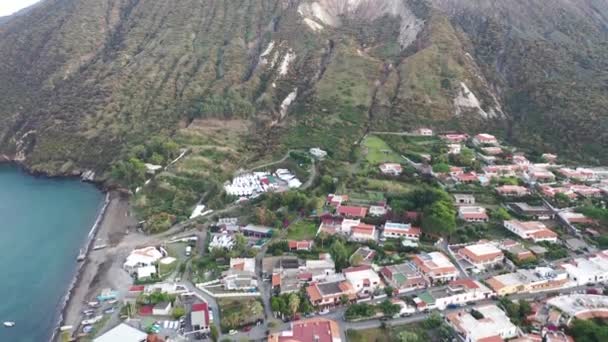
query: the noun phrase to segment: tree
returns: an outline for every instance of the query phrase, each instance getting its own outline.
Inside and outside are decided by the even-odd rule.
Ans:
[[[434,329],[442,325],[442,319],[440,315],[435,312],[431,314],[427,317],[427,318],[423,323],[424,328],[429,329]]]
[[[511,216],[505,208],[501,207],[500,207],[491,212],[491,217],[495,219],[496,220],[501,221],[510,220],[511,218]]]
[[[336,239],[332,244],[330,248],[330,254],[331,254],[336,266],[336,270],[339,271],[344,268],[348,266],[348,251],[340,239]]]
[[[400,312],[400,306],[396,304],[394,304],[388,300],[386,300],[379,304],[379,308],[380,308],[385,316],[390,317],[394,316]]]
[[[403,331],[399,333],[398,337],[398,341],[401,342],[420,342],[422,341],[418,335],[416,333],[407,331]]]
[[[392,297],[394,294],[394,288],[391,286],[386,286],[384,289],[384,290],[388,297]]]
[[[447,173],[450,171],[450,167],[448,164],[444,163],[437,163],[432,166],[432,168],[433,172],[438,173]]]
[[[455,219],[456,213],[451,203],[444,201],[437,201],[425,209],[422,220],[422,227],[424,231],[428,233],[449,235],[456,229],[456,221]]]
[[[172,316],[174,319],[178,319],[186,314],[185,308],[181,306],[178,306],[174,308],[172,312]]]
[[[349,299],[347,295],[344,294],[340,296],[340,304],[345,305],[349,302]]]
[[[213,342],[217,342],[218,341],[219,333],[217,328],[215,325],[211,325],[210,330],[210,335],[211,339]]]
[[[111,175],[113,179],[126,186],[132,191],[134,192],[136,188],[143,184],[145,180],[146,169],[145,165],[142,161],[137,158],[129,158],[131,159],[120,161],[112,166]]]
[[[288,304],[292,317],[295,317],[296,314],[300,305],[300,297],[295,293],[291,293],[288,298]]]

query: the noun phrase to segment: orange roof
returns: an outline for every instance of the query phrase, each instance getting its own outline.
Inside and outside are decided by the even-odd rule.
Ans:
[[[535,238],[551,238],[559,236],[554,232],[548,229],[544,229],[532,233],[529,235],[531,235]]]
[[[281,284],[281,278],[280,274],[276,273],[272,275],[272,285],[273,287],[282,285]]]
[[[493,277],[486,280],[485,281],[485,282],[490,288],[496,292],[506,286],[494,277]]]
[[[311,301],[314,302],[322,299],[322,296],[316,284],[312,284],[314,285],[311,285],[306,288],[306,291]]]
[[[480,262],[484,261],[493,260],[499,256],[501,256],[504,254],[500,251],[491,253],[482,254],[478,254],[474,253],[475,252],[470,249],[466,247],[463,248],[459,250],[459,254],[461,254],[467,257],[476,262]]]
[[[460,279],[452,281],[448,284],[451,286],[462,286],[466,287],[470,289],[479,288],[478,284],[476,282],[469,278],[462,278],[464,279]]]
[[[496,335],[494,336],[488,337],[477,340],[477,342],[502,342],[504,341],[500,336]]]

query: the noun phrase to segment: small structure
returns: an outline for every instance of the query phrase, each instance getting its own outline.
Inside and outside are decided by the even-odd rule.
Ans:
[[[210,315],[208,305],[205,301],[201,303],[197,303],[192,305],[190,317],[191,319],[191,324],[195,330],[206,330],[210,329],[211,324],[212,320],[212,316]]]
[[[362,218],[366,217],[368,209],[367,207],[351,206],[341,205],[337,207],[337,214],[344,217],[349,218]]]
[[[457,206],[466,205],[474,205],[475,203],[475,199],[474,195],[468,194],[454,194],[455,203]]]
[[[123,265],[124,269],[131,274],[137,271],[137,269],[141,267],[154,265],[157,262],[164,257],[167,253],[153,246],[133,250],[129,255]]]
[[[504,259],[504,255],[498,248],[491,244],[486,242],[484,242],[466,246],[458,250],[458,254],[476,268],[482,270],[493,266],[502,263]]]
[[[443,310],[450,306],[457,306],[464,305],[468,302],[480,301],[488,298],[493,294],[491,290],[478,281],[467,278],[449,282],[447,286],[439,287],[433,287],[424,292],[417,297],[418,300],[414,300],[419,309],[434,309]]]
[[[470,137],[466,134],[454,133],[451,133],[447,134],[441,135],[441,138],[449,142],[454,143],[461,143],[467,140]]]
[[[548,153],[543,153],[541,157],[542,159],[549,163],[555,163],[557,159],[558,156],[557,155]]]
[[[139,267],[136,272],[137,279],[141,281],[142,280],[148,280],[150,279],[157,274],[157,269],[155,265],[151,265],[149,266]]]
[[[465,341],[472,342],[490,342],[506,340],[517,336],[518,330],[516,326],[510,321],[508,316],[499,308],[495,304],[480,306],[473,309],[480,315],[475,318],[472,312],[460,311],[449,314],[446,318],[458,333],[463,336]]]
[[[339,325],[335,321],[322,318],[311,318],[305,320],[292,322],[289,330],[279,332],[270,334],[268,338],[268,342],[342,342]]]
[[[384,226],[383,233],[382,233],[384,238],[403,238],[409,240],[418,241],[420,237],[421,233],[421,228],[414,227],[410,224],[398,223],[387,221]]]
[[[455,280],[458,277],[459,273],[457,269],[447,256],[440,252],[433,252],[429,253],[421,253],[414,256],[412,260],[420,272],[433,283],[436,282],[443,282]]]
[[[467,222],[487,222],[489,219],[485,208],[477,206],[462,206],[458,208],[458,217],[463,220]]]
[[[344,203],[348,202],[350,196],[346,195],[341,195],[329,194],[326,201],[327,205],[334,206],[332,207],[337,207],[343,204]]]
[[[429,128],[419,128],[414,131],[414,134],[421,136],[433,136],[433,130]]]
[[[290,250],[295,251],[310,251],[313,245],[313,241],[311,240],[303,240],[299,241],[293,240],[289,240],[288,242],[288,246]]]
[[[351,261],[356,256],[360,256],[361,258],[361,264],[364,265],[371,265],[376,254],[376,252],[370,248],[366,246],[361,246],[363,247],[359,247],[351,256],[350,259]]]
[[[516,214],[530,219],[539,220],[547,220],[553,218],[553,211],[549,208],[544,205],[537,206],[533,206],[526,203],[518,202],[508,204],[509,208]]]
[[[502,196],[509,197],[521,197],[525,196],[530,195],[530,192],[526,187],[514,185],[504,185],[496,188],[497,193]]]
[[[370,240],[374,241],[378,239],[376,229],[377,228],[373,225],[361,223],[351,228],[351,232],[350,239],[356,241],[370,241]]]
[[[482,133],[473,137],[473,141],[472,139],[473,144],[478,145],[496,145],[499,143],[498,142],[495,136],[489,134],[483,133]]]
[[[351,267],[347,268],[342,271],[345,277],[352,285],[358,294],[369,294],[373,293],[376,289],[384,287],[377,273],[373,270],[371,266],[367,265],[360,265],[362,266]]]
[[[255,259],[253,258],[231,258],[230,261],[230,268],[236,270],[248,272],[255,273]]]
[[[350,300],[356,300],[357,291],[349,281],[342,280],[344,281],[339,281],[320,283],[313,283],[306,288],[306,291],[312,305],[316,307],[322,307],[333,306],[339,304],[342,296],[346,296]]]
[[[504,223],[504,227],[510,231],[524,239],[528,239],[535,242],[546,241],[554,243],[558,241],[558,235],[554,232],[546,227],[546,225],[541,222],[537,221],[529,221],[509,220],[505,220]]]
[[[123,342],[141,342],[146,340],[148,334],[130,326],[124,323],[122,323],[108,331],[100,336],[94,339],[93,342],[114,342],[118,341]]]
[[[273,232],[272,228],[268,227],[260,226],[249,224],[241,229],[241,231],[245,236],[258,238],[271,238],[273,233]]]
[[[370,206],[368,214],[373,217],[380,217],[386,215],[388,211],[388,209],[386,205],[372,205],[374,206]]]
[[[155,316],[168,316],[171,314],[172,306],[171,302],[162,302],[155,305],[154,305],[152,313]]]
[[[568,282],[568,277],[566,271],[558,269],[556,270],[546,267],[538,267],[533,270],[520,269],[515,272],[498,275],[487,279],[486,282],[490,287],[495,292],[499,295],[505,295],[517,293],[524,293],[537,292],[557,289],[565,286]]]
[[[327,155],[327,152],[319,148],[311,148],[309,151],[310,154],[315,158],[320,160],[324,159]]]
[[[401,165],[397,163],[384,163],[379,166],[381,173],[387,175],[394,176],[400,176],[403,170]]]
[[[401,264],[388,266],[383,267],[380,272],[387,284],[394,288],[397,293],[400,294],[421,288],[425,288],[428,284],[421,272],[416,267],[416,265],[411,262],[406,262]]]

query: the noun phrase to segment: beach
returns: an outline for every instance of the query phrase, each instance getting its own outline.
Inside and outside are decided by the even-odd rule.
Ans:
[[[82,318],[82,311],[86,309],[86,304],[99,294],[102,288],[111,288],[119,290],[123,290],[131,284],[131,279],[127,273],[121,270],[121,261],[131,248],[130,246],[139,244],[139,237],[135,236],[136,219],[131,215],[128,197],[117,192],[111,192],[109,196],[109,201],[101,218],[87,256],[78,274],[62,314],[61,326],[70,325],[77,329]],[[93,246],[104,244],[107,247],[93,251]],[[54,340],[59,341],[59,333]],[[126,235],[133,239],[125,239]],[[123,247],[122,242],[127,242]]]

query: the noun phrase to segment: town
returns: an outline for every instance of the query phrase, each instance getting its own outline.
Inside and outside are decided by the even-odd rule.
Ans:
[[[436,133],[430,128],[401,133],[371,132],[360,142],[360,156],[351,163],[338,162],[320,148],[298,153],[297,160],[305,172],[278,167],[239,174],[224,184],[224,191],[234,199],[234,211],[204,211],[204,204],[198,204],[190,218],[193,227],[173,232],[157,243],[135,247],[119,263],[120,286],[104,288],[87,301],[79,323],[61,327],[62,338],[100,342],[179,341],[304,341],[465,341],[476,342],[513,341],[574,341],[606,328],[597,318],[608,318],[608,208],[608,167],[585,167],[551,153],[539,153],[506,145],[491,134]]]

